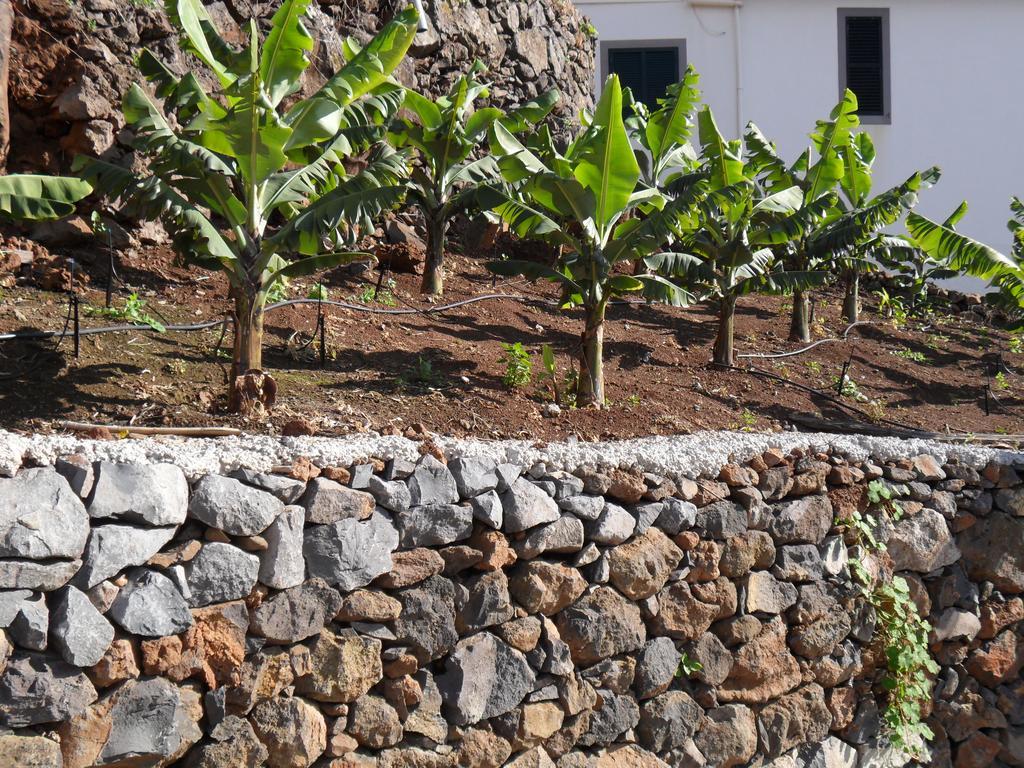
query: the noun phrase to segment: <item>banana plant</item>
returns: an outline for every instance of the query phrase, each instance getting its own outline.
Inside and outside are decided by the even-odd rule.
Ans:
[[[820,214],[819,207],[834,205],[834,195],[827,193],[819,198],[816,206],[805,206],[803,189],[795,185],[766,192],[757,181],[760,168],[752,154],[745,154],[740,140],[726,141],[720,132],[710,109],[706,107],[698,115],[701,155],[712,190],[696,205],[696,226],[687,226],[688,233],[675,246],[681,253],[659,253],[648,256],[645,261],[651,269],[684,285],[704,298],[716,300],[718,307],[718,327],[713,352],[713,364],[730,368],[734,363],[735,312],[738,298],[753,292],[784,293],[821,284],[828,274],[823,271],[788,271],[777,257],[776,250],[804,234]],[[752,123],[748,126],[747,135],[762,135]]]
[[[859,321],[859,286],[861,273],[874,269],[879,259],[888,256],[899,243],[883,231],[917,206],[919,191],[936,184],[942,173],[937,166],[914,174],[901,184],[872,197],[872,170],[876,152],[869,133],[859,131],[840,151],[845,172],[839,182],[843,197],[844,213],[815,239],[813,250],[833,254],[832,264],[843,276],[844,289],[843,316],[850,324]]]
[[[814,131],[810,136],[813,145],[803,152],[791,166],[786,166],[779,157],[774,147],[756,128],[747,130],[746,143],[750,149],[752,163],[761,175],[761,181],[770,192],[796,186],[802,193],[801,216],[803,220],[800,235],[784,245],[784,259],[788,270],[795,272],[818,271],[826,267],[831,252],[815,247],[822,244],[816,238],[838,218],[840,212],[835,205],[838,199],[834,192],[844,173],[842,151],[849,145],[854,130],[859,124],[857,98],[848,88],[827,120],[818,120]],[[805,289],[798,287],[794,289],[790,333],[790,340],[810,342],[810,297]],[[832,206],[821,205],[826,198],[834,201]]]
[[[404,105],[409,115],[398,120],[392,128],[391,141],[398,147],[413,147],[417,158],[408,185],[408,198],[421,209],[426,223],[427,251],[421,293],[441,296],[444,285],[444,258],[446,231],[453,216],[469,207],[480,188],[496,181],[500,176],[496,163],[489,154],[472,160],[472,155],[495,121],[500,120],[513,132],[525,130],[544,118],[554,107],[559,97],[558,91],[551,91],[507,115],[497,108],[489,107],[475,109],[475,102],[490,95],[488,87],[476,79],[485,69],[480,62],[476,62],[469,73],[459,78],[446,95],[434,101],[412,90],[406,90]]]
[[[672,201],[640,183],[641,172],[624,125],[622,88],[616,75],[609,76],[590,122],[563,152],[556,149],[547,130],[542,128],[527,147],[500,121],[493,123],[490,133],[491,146],[507,186],[491,186],[483,197],[518,236],[541,239],[561,249],[555,266],[523,261],[490,262],[487,267],[496,274],[549,280],[560,285],[562,307],[583,307],[585,320],[579,356],[580,372],[576,399],[577,405],[603,407],[605,402],[603,343],[606,310],[610,301],[620,296],[642,296],[648,300],[683,306],[694,300],[688,290],[656,275],[626,275],[616,271],[616,265],[648,257],[672,237],[682,211],[689,210],[707,189],[702,181]],[[649,212],[643,219],[628,216],[643,205]]]
[[[1024,327],[1024,201],[1015,197],[1011,199],[1011,219],[1007,222],[1013,238],[1012,251],[1013,266],[1004,267],[992,280],[992,286],[997,290],[985,296],[988,302],[1004,310],[1010,318],[1012,328],[1017,331]]]
[[[624,99],[633,114],[625,120],[627,130],[634,145],[643,183],[664,193],[668,192],[669,185],[685,173],[695,170],[699,163],[697,155],[689,141],[694,127],[694,113],[702,95],[698,86],[700,75],[690,65],[679,82],[669,86],[664,97],[657,100],[657,107],[652,110],[642,102],[634,100],[628,89],[624,89]]]
[[[166,0],[167,15],[180,34],[180,46],[207,67],[216,89],[208,93],[193,72],[177,75],[146,48],[138,55],[138,68],[154,87],[157,99],[136,83],[124,94],[123,109],[136,152],[148,158],[148,171],[141,173],[97,159],[82,159],[78,168],[84,178],[139,217],[164,221],[177,252],[185,261],[224,272],[229,280],[236,331],[230,404],[234,410],[246,405],[238,389],[249,371],[262,374],[263,320],[268,291],[278,282],[371,256],[350,250],[359,235],[372,230],[374,217],[398,204],[405,193],[405,158],[385,145],[386,126],[401,105],[404,92],[389,76],[403,58],[417,30],[417,13],[411,8],[400,13],[362,48],[350,40],[345,44],[345,64],[309,97],[296,98],[304,71],[310,64],[314,41],[303,23],[311,0],[283,0],[263,38],[255,21],[250,21],[245,48],[234,48],[220,36],[200,0]],[[345,163],[350,157],[361,170],[350,172]]]
[[[92,186],[85,181],[75,178],[28,174],[12,174],[0,177],[0,218],[17,221],[22,220],[52,220],[62,218],[74,212],[76,203],[92,193]]]

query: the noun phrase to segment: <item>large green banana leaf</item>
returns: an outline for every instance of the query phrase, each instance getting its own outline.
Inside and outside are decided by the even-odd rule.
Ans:
[[[18,220],[49,220],[56,219],[69,215],[75,211],[75,203],[92,193],[92,186],[82,179],[28,174],[0,176],[0,217]]]

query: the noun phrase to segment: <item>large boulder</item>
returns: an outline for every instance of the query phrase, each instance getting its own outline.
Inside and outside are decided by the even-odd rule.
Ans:
[[[536,676],[523,654],[488,632],[482,632],[461,641],[446,660],[445,672],[436,679],[451,721],[457,725],[468,725],[506,713],[517,707],[533,689]]]
[[[170,464],[143,465],[139,464],[118,464],[102,461],[95,464],[95,481],[88,510],[91,517],[105,519],[109,518],[156,526],[178,525],[184,522],[188,509],[188,483],[181,468]]]
[[[203,736],[197,721],[202,717],[201,695],[191,687],[179,687],[161,677],[127,682],[113,696],[113,705],[110,711],[111,726],[110,735],[100,754],[99,765],[170,765]]]
[[[557,615],[556,621],[562,640],[568,644],[574,661],[577,665],[588,666],[610,657],[639,650],[646,642],[646,629],[638,606],[626,600],[614,590],[606,587],[600,587]]]
[[[1001,514],[993,514],[958,535],[958,542],[963,555],[964,566],[969,576],[976,581],[991,581],[999,590],[1015,594],[1024,593],[1024,518],[1014,518]]]
[[[306,528],[303,549],[309,576],[319,577],[347,592],[366,585],[382,574],[388,573],[392,567],[392,554],[399,545],[399,534],[390,518],[383,513],[376,512],[366,522],[348,518],[329,525],[320,525]]]
[[[319,633],[341,608],[342,598],[338,592],[321,579],[312,579],[304,583],[272,595],[253,611],[250,623],[250,630],[258,636],[265,638],[272,643],[293,644]]]
[[[260,565],[259,558],[232,545],[220,542],[206,542],[196,557],[187,563],[185,570],[189,593],[188,600],[193,608],[240,599],[248,596],[256,584]]]
[[[84,673],[79,669],[62,661],[40,655],[16,653],[9,661],[4,674],[0,676],[0,724],[9,728],[20,728],[49,723],[59,723],[84,711],[97,697],[95,689]]]
[[[51,621],[51,633],[56,650],[61,654],[65,661],[78,667],[91,667],[101,660],[114,638],[114,629],[95,607],[86,595],[72,586],[68,586],[59,594],[54,602]]]
[[[145,528],[128,525],[111,524],[93,527],[86,547],[82,566],[75,577],[75,584],[84,589],[90,589],[100,583],[115,576],[127,567],[145,565],[174,535],[176,527]]]
[[[130,573],[125,586],[121,588],[106,614],[128,633],[145,637],[158,637],[177,634],[186,630],[194,623],[187,604],[178,589],[168,577],[157,571],[141,568]]]
[[[886,547],[887,551],[893,562],[893,569],[898,571],[905,570],[927,573],[955,562],[960,558],[960,552],[951,535],[945,519],[936,511],[926,508],[914,516],[905,517],[896,524]]]
[[[188,511],[190,516],[209,526],[235,536],[248,536],[260,533],[266,529],[281,511],[284,505],[280,499],[272,494],[244,484],[236,479],[219,475],[209,474],[201,478],[194,487]]]
[[[81,501],[61,475],[49,467],[21,470],[14,478],[0,478],[0,558],[21,558],[30,560],[77,559],[83,552],[89,532],[89,517]]]

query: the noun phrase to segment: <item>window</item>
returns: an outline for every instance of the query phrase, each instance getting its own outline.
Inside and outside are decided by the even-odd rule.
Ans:
[[[677,82],[685,65],[685,41],[610,42],[602,43],[602,71],[605,77],[613,73],[617,74],[623,87],[629,87],[635,98],[651,107],[656,106],[656,100],[664,96],[668,86]]]
[[[847,87],[856,94],[859,106],[858,114],[864,123],[890,123],[891,113],[889,58],[889,9],[839,9],[839,51],[840,95]]]

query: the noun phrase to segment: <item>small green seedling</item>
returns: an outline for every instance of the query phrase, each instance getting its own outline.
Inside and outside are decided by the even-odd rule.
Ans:
[[[520,342],[501,344],[506,353],[504,358],[505,370],[502,377],[502,381],[505,387],[510,390],[520,389],[528,385],[532,378],[532,362],[531,355]]]
[[[687,655],[684,651],[680,657],[676,673],[676,677],[688,677],[692,676],[703,669],[703,664]]]

